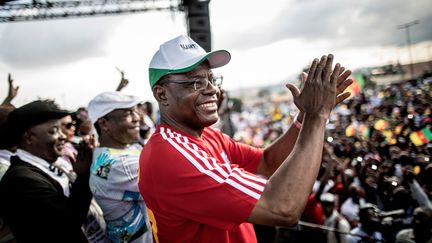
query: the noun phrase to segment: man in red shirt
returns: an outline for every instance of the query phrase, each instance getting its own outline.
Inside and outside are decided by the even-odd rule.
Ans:
[[[320,165],[326,120],[335,104],[347,98],[350,93],[342,93],[352,81],[348,78],[350,71],[343,72],[339,64],[332,70],[333,55],[329,55],[313,61],[309,74],[301,91],[291,84],[286,85],[293,94],[295,103],[303,112],[300,116],[300,120],[275,142],[264,150],[238,143],[210,126],[218,120],[217,104],[222,78],[214,75],[211,69],[226,65],[230,59],[230,54],[223,50],[206,53],[200,46],[187,36],[180,36],[161,45],[151,61],[149,70],[150,84],[160,109],[160,124],[142,151],[140,158],[140,172],[139,187],[148,207],[155,242],[257,242],[252,224],[291,226],[296,224],[302,212],[318,172]],[[254,173],[269,176],[268,180],[258,177]]]

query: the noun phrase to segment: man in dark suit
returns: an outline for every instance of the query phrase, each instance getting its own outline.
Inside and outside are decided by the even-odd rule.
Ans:
[[[62,154],[66,138],[61,131],[61,118],[70,114],[66,111],[60,110],[54,102],[37,100],[16,109],[9,114],[8,121],[14,140],[18,148],[15,156],[11,157],[11,164],[0,184],[0,214],[11,229],[18,242],[88,242],[82,231],[81,227],[86,218],[92,196],[89,187],[89,167],[91,163],[92,146],[87,143],[81,144],[79,154],[73,168],[77,175],[75,182],[71,184],[64,172],[55,166],[55,162]]]

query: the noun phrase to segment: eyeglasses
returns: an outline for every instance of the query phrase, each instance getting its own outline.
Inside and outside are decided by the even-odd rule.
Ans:
[[[188,87],[193,87],[195,91],[207,89],[209,83],[215,87],[219,88],[220,89],[222,85],[223,81],[223,76],[219,75],[220,76],[213,76],[210,80],[206,79],[186,80],[161,80],[160,84],[171,82],[174,83],[182,84]]]
[[[77,122],[73,121],[65,124],[62,125],[64,125],[66,129],[70,129],[73,125],[75,128],[76,123]]]

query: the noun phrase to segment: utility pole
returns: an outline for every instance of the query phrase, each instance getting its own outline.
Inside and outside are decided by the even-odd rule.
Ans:
[[[410,33],[409,28],[414,25],[419,24],[419,22],[418,20],[414,20],[416,21],[409,22],[398,26],[398,29],[405,29],[406,31],[406,35],[408,48],[410,61],[410,65],[411,79],[414,79],[414,72],[412,56],[411,48],[411,44]]]
[[[428,47],[428,53],[429,55],[428,56],[431,70],[432,73],[432,57],[431,50],[432,44],[429,44]]]

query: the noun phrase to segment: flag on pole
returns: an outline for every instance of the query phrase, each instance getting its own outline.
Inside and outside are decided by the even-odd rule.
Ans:
[[[359,73],[355,73],[352,78],[353,82],[347,89],[346,91],[347,91],[351,93],[351,97],[357,95],[363,88],[365,84],[365,80],[363,74]]]
[[[410,133],[409,137],[412,143],[417,146],[421,146],[428,143],[430,141],[432,141],[432,134],[429,129],[425,127],[426,128],[421,129],[421,130]]]
[[[365,82],[364,75],[360,73],[356,73],[354,76],[357,83],[360,89],[364,89],[363,88],[365,84]]]
[[[397,141],[394,136],[393,132],[389,130],[385,130],[384,132],[383,130],[383,135],[385,136],[386,140],[389,145],[393,145],[397,143]]]
[[[347,137],[351,137],[356,135],[356,131],[355,127],[351,124],[350,125],[346,127],[345,133]]]
[[[386,120],[382,119],[377,120],[374,124],[374,127],[376,130],[383,131],[388,128],[390,124]]]

